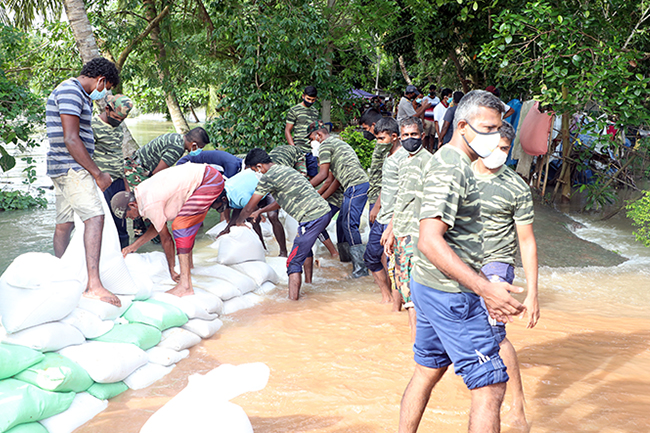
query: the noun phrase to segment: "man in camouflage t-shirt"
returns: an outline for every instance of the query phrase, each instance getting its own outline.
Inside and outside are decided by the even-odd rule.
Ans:
[[[361,165],[357,155],[350,145],[338,138],[331,135],[327,129],[318,121],[310,125],[307,131],[308,137],[321,143],[318,150],[319,168],[319,173],[311,179],[311,185],[317,186],[327,179],[331,170],[334,180],[322,195],[325,199],[340,186],[344,189],[344,198],[339,216],[342,220],[345,241],[350,245],[350,254],[353,265],[353,278],[369,275],[363,260],[363,256],[365,249],[362,243],[359,227],[362,213],[367,201],[367,193],[369,186],[368,177]]]
[[[368,171],[369,181],[368,199],[369,207],[369,221],[371,225],[374,224],[377,215],[381,205],[380,194],[382,187],[382,167],[392,147],[390,143],[383,143],[378,140],[376,140],[371,160],[371,164]],[[376,124],[381,121],[383,117],[379,111],[372,107],[364,112],[359,121],[360,125],[364,130],[364,138],[370,140],[374,140],[378,133],[376,129]]]
[[[287,273],[289,277],[289,298],[293,300],[299,300],[303,265],[305,269],[305,282],[311,283],[313,270],[313,257],[312,248],[318,236],[327,226],[331,220],[330,207],[312,186],[306,178],[293,169],[283,165],[275,164],[263,149],[256,148],[250,151],[245,160],[246,166],[257,172],[262,174],[254,194],[239,216],[237,223],[242,223],[249,217],[256,219],[262,213],[282,208],[299,223],[298,231],[287,261]],[[261,209],[257,209],[259,203],[266,194],[272,194],[277,202]]]
[[[270,157],[274,163],[284,165],[293,168],[297,171],[307,177],[307,172],[305,160],[305,155],[297,146],[281,145],[276,147],[269,152]]]
[[[487,159],[480,158],[472,164],[481,198],[481,217],[483,224],[483,244],[484,254],[482,272],[490,281],[503,281],[512,284],[514,277],[514,267],[518,241],[527,282],[527,296],[523,303],[529,314],[528,328],[534,328],[539,318],[539,306],[537,297],[538,264],[536,243],[532,225],[534,218],[533,202],[530,188],[522,178],[504,164],[515,136],[514,128],[505,121],[500,129],[501,140],[496,150]],[[505,324],[489,318],[493,332],[500,346],[500,354],[507,368],[512,396],[511,408],[508,414],[509,425],[527,426],[525,411],[525,400],[517,356],[515,349],[506,336]]]
[[[414,253],[411,292],[417,315],[417,329],[414,349],[416,370],[404,393],[401,404],[399,433],[415,432],[426,407],[431,391],[452,362],[456,373],[462,377],[472,396],[469,425],[472,432],[500,432],[500,410],[508,378],[505,366],[499,355],[499,346],[494,337],[481,300],[482,296],[492,317],[504,322],[524,311],[524,306],[512,297],[508,292],[521,292],[521,289],[506,283],[492,283],[479,274],[483,256],[479,193],[470,163],[479,156],[487,157],[498,145],[503,106],[497,98],[485,91],[474,91],[467,94],[460,103],[456,113],[454,135],[450,143],[442,147],[424,166],[420,184],[415,193],[415,208],[414,217],[420,229],[413,236]]]
[[[316,158],[312,153],[311,145],[307,137],[307,129],[310,124],[318,120],[319,116],[319,112],[313,105],[317,100],[317,89],[313,86],[307,86],[302,96],[302,101],[289,109],[287,113],[285,129],[285,137],[289,145],[296,146],[305,155],[307,170],[307,174],[311,177],[315,176],[318,171],[318,162]]]

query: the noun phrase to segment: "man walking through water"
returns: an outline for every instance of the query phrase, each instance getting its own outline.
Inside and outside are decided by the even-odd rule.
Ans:
[[[485,91],[472,91],[463,98],[456,113],[454,134],[451,142],[435,153],[423,169],[421,183],[416,190],[414,215],[420,228],[413,235],[414,253],[411,292],[417,315],[416,339],[413,347],[416,364],[415,372],[405,391],[401,402],[399,428],[399,433],[416,432],[432,390],[453,362],[456,374],[462,377],[471,394],[471,404],[468,430],[472,433],[494,433],[500,431],[500,410],[508,378],[505,365],[499,355],[499,346],[493,335],[485,310],[481,303],[483,299],[491,317],[503,322],[524,311],[525,307],[509,294],[523,290],[504,282],[492,283],[479,274],[483,257],[482,225],[480,215],[480,196],[470,164],[479,157],[488,157],[498,145],[503,107],[499,99]]]
[[[46,118],[47,132],[50,148],[47,154],[47,174],[54,184],[56,205],[56,226],[53,240],[55,256],[61,258],[68,247],[74,223],[73,215],[76,213],[84,223],[84,241],[85,255],[88,274],[88,283],[83,295],[88,298],[100,300],[118,306],[122,305],[120,300],[103,286],[99,276],[99,266],[104,216],[102,201],[95,184],[104,192],[112,183],[111,175],[100,170],[92,158],[95,144],[91,125],[92,119],[92,101],[105,98],[107,91],[119,84],[119,74],[115,64],[103,58],[95,58],[84,65],[78,77],[69,79],[61,83],[49,96],[46,107]]]

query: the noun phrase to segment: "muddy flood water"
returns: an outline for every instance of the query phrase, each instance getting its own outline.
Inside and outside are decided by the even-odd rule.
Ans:
[[[396,432],[401,396],[411,376],[414,364],[406,313],[391,313],[389,307],[378,303],[380,296],[370,276],[357,280],[347,279],[351,266],[330,260],[320,248],[321,266],[315,273],[314,284],[303,286],[303,296],[298,303],[286,299],[286,286],[280,286],[255,307],[223,317],[224,326],[215,336],[192,348],[190,357],[180,362],[168,376],[146,389],[126,392],[110,401],[107,409],[75,432],[82,433],[137,433],[149,417],[186,386],[188,375],[210,371],[222,364],[265,362],[272,370],[266,389],[242,395],[233,401],[247,412],[255,432],[354,433]],[[518,351],[532,432],[650,432],[650,251],[634,241],[628,221],[620,215],[604,223],[583,214],[570,217],[543,206],[536,206],[535,230],[540,250],[540,292],[541,318],[536,328],[526,330],[524,318],[508,325],[508,337]],[[50,251],[54,222],[53,201],[46,210],[0,214],[0,272],[18,255],[30,251]],[[470,397],[461,379],[449,371],[433,392],[420,427],[420,432],[466,432]],[[206,254],[210,240],[205,237],[198,239],[196,255]],[[518,267],[515,284],[525,286],[523,271]],[[511,402],[509,391],[502,410],[505,415]],[[207,230],[217,222],[213,215],[206,223]],[[503,425],[503,432],[522,431]],[[145,250],[154,251],[158,246],[148,245]]]

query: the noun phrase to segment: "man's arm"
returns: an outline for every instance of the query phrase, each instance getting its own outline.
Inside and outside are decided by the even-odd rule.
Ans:
[[[504,114],[503,119],[505,119],[509,117],[515,113],[515,111],[511,106],[510,109]]]
[[[257,193],[254,193],[249,201],[246,205],[242,210],[239,216],[236,221],[237,225],[243,224],[246,220],[258,207],[258,203],[262,200],[263,196]]]
[[[421,117],[425,111],[429,108],[430,108],[431,104],[427,102],[427,103],[422,104],[420,108],[416,110],[415,111],[415,117]]]
[[[523,288],[504,283],[492,283],[482,277],[461,260],[444,239],[445,234],[449,226],[438,217],[434,218],[427,218],[420,221],[419,234],[419,241],[417,247],[436,268],[460,284],[470,289],[483,298],[492,317],[502,322],[512,321],[512,316],[522,313],[526,308],[509,294],[509,292],[522,293]]]
[[[165,162],[162,160],[160,160],[160,161],[156,168],[152,171],[151,176],[169,167],[169,165]]]
[[[329,198],[340,186],[340,182],[337,179],[333,178],[333,180],[325,192],[324,192],[320,195],[325,199]]]
[[[319,173],[310,180],[311,185],[315,187],[316,187],[326,180],[328,176],[330,165],[330,163],[322,163],[320,164],[319,165]]]
[[[334,180],[334,175],[330,172],[329,171],[327,179],[323,182],[317,192],[321,195],[325,193],[331,185]]]
[[[143,235],[137,238],[133,243],[122,249],[122,253],[125,258],[128,253],[135,253],[139,248],[147,243],[159,234],[158,233],[153,224],[151,224]]]
[[[369,221],[372,225],[374,223],[379,212],[381,207],[381,192],[380,192],[375,202],[374,206],[370,212],[369,215]]]
[[[255,222],[259,218],[262,213],[270,212],[281,209],[279,203],[275,202],[272,203],[260,209],[255,210],[251,213],[250,218],[252,218]]]
[[[538,300],[538,262],[537,247],[532,224],[524,224],[520,225],[516,225],[517,233],[524,271],[527,283],[527,295],[523,303],[527,310],[529,317],[527,328],[533,328],[539,319],[540,315],[540,310]]]
[[[439,135],[438,133],[439,140],[439,144],[442,145],[443,143],[443,139],[447,132],[449,128],[450,124],[451,123],[445,120],[443,123],[442,129],[441,130]],[[438,124],[436,121],[436,129],[437,131]]]
[[[60,114],[63,132],[64,143],[70,154],[76,162],[80,164],[95,180],[102,191],[106,190],[112,184],[112,179],[108,173],[102,172],[90,156],[79,135],[80,125],[80,118],[74,115],[66,114]]]
[[[295,146],[291,132],[294,126],[294,125],[290,123],[286,123],[285,128],[285,137],[289,145]]]

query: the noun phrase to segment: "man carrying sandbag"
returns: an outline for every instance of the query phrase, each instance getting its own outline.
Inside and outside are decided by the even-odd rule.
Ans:
[[[166,227],[167,221],[172,221],[172,234],[175,241],[180,267],[180,276],[175,279],[174,241],[161,236],[161,241],[166,255],[171,276],[178,284],[167,292],[180,297],[194,294],[190,274],[191,262],[191,255],[197,233],[211,207],[221,212],[224,206],[219,197],[225,194],[223,177],[215,168],[200,164],[189,163],[163,170],[140,184],[131,192],[121,192],[115,195],[111,201],[111,206],[115,215],[121,218],[127,217],[133,219],[140,217],[148,219],[153,223],[144,234],[128,247],[122,250],[124,255],[133,252],[153,238]]]

